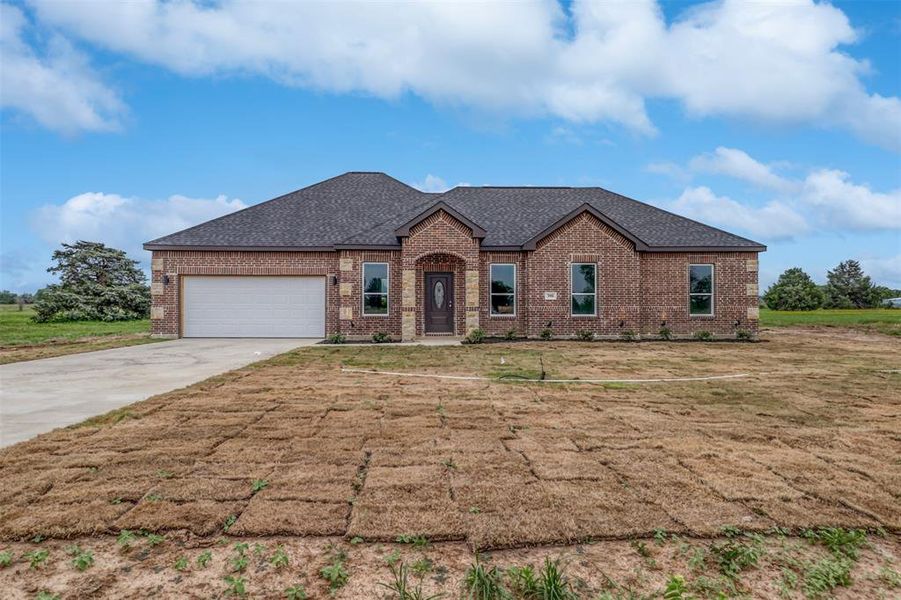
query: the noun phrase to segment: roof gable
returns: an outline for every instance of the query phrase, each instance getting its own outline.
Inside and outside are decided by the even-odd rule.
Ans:
[[[412,228],[433,215],[442,211],[446,213],[463,224],[470,229],[474,238],[481,239],[485,237],[486,231],[474,222],[444,202],[439,201],[434,204],[399,227],[394,232],[397,237],[408,237]]]
[[[523,250],[534,250],[539,242],[570,221],[585,213],[589,213],[634,244],[636,250],[647,250],[648,248],[646,244],[629,232],[624,229],[615,222],[589,204],[585,203],[576,209],[566,215],[538,234],[526,241],[522,246]]]

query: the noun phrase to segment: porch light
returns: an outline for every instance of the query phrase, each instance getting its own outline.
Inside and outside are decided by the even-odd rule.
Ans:
[[[331,275],[329,276],[330,284],[333,285],[337,285],[338,281],[338,279],[336,275]]]
[[[169,276],[164,274],[162,279],[162,283],[167,286],[170,282],[170,280]]]

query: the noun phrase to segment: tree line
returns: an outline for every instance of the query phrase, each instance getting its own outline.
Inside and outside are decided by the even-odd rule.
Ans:
[[[776,310],[807,311],[822,308],[869,308],[881,306],[886,299],[901,297],[901,290],[873,284],[870,277],[865,274],[858,261],[848,260],[840,263],[833,269],[827,272],[827,284],[818,286],[805,271],[797,267],[788,269],[780,275],[777,281],[768,288],[762,298],[767,307]]]

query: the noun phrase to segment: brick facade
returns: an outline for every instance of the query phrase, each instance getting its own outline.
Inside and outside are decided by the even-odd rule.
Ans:
[[[632,243],[592,215],[584,212],[540,241],[534,251],[480,251],[479,242],[467,226],[441,210],[414,226],[397,250],[344,250],[329,252],[154,251],[152,261],[152,334],[159,336],[180,336],[180,292],[183,275],[314,275],[326,277],[326,333],[342,332],[350,337],[367,337],[378,330],[399,339],[424,335],[425,274],[435,270],[454,274],[455,335],[462,335],[478,326],[491,335],[502,335],[511,330],[534,338],[548,326],[556,336],[571,336],[583,330],[610,338],[627,331],[652,336],[665,324],[675,335],[688,335],[704,329],[716,335],[733,337],[738,329],[757,332],[757,253],[751,252],[676,253],[636,251]],[[387,316],[362,315],[362,263],[383,261],[389,264],[389,311]],[[512,263],[516,265],[516,316],[490,315],[489,283],[491,263]],[[714,264],[714,315],[709,317],[688,316],[688,265],[695,263]],[[574,262],[596,263],[596,316],[571,316],[570,265]]]

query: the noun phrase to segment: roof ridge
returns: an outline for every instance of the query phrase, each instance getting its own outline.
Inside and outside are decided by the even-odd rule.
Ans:
[[[156,238],[144,243],[152,244],[169,237],[191,231],[195,229],[226,218],[231,217],[254,208],[261,207],[295,194],[318,187],[322,185],[348,175],[353,174],[377,174],[382,175],[410,189],[420,193],[424,193],[385,173],[374,171],[370,172],[360,171],[348,171],[277,196],[268,200],[247,206],[239,210],[231,212],[187,228]]]

